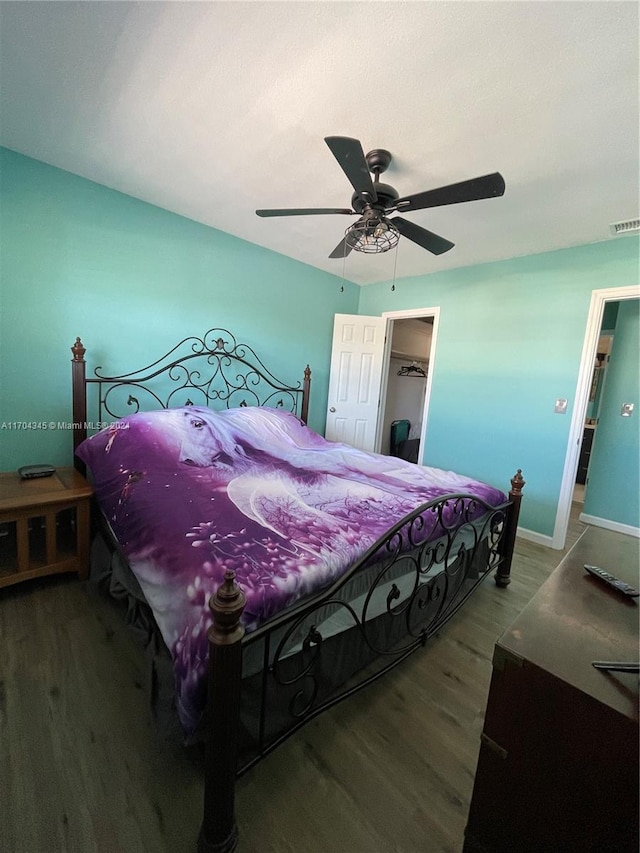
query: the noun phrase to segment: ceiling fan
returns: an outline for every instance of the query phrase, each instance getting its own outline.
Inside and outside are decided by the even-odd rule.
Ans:
[[[324,208],[280,209],[263,209],[255,211],[258,216],[266,217],[332,214],[359,215],[359,219],[347,229],[344,237],[331,253],[329,258],[344,258],[353,250],[368,253],[384,252],[394,247],[402,235],[435,255],[439,255],[453,248],[454,243],[400,216],[389,219],[388,215],[395,212],[405,213],[428,208],[501,196],[505,190],[505,183],[501,174],[497,172],[435,189],[403,197],[390,185],[380,182],[380,176],[388,167],[392,159],[391,153],[384,149],[375,149],[365,155],[360,140],[339,136],[329,136],[325,141],[353,187],[354,191],[351,200],[352,209]]]

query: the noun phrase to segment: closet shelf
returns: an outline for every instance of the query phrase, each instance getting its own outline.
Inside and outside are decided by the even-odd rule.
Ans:
[[[423,365],[428,363],[429,359],[423,355],[402,352],[398,350],[392,349],[390,354],[392,358],[396,358],[405,360],[413,362],[417,362]]]

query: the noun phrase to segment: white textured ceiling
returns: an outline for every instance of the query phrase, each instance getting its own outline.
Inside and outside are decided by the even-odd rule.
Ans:
[[[338,134],[360,138],[364,149],[389,148],[395,159],[383,179],[405,195],[495,171],[504,174],[505,197],[406,214],[409,219],[455,242],[455,249],[437,258],[402,237],[397,252],[371,256],[352,252],[344,264],[345,278],[363,284],[402,277],[609,239],[609,223],[638,216],[638,4],[634,2],[319,2],[0,2],[0,144],[340,276],[344,261],[327,258],[353,219],[337,216],[260,219],[253,212],[262,207],[349,207],[352,189],[322,138]]]

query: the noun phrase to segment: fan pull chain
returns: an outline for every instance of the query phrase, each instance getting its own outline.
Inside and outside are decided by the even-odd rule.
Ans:
[[[398,243],[395,250],[394,264],[393,277],[391,289],[391,292],[395,292],[396,271],[397,269],[397,260],[399,249],[399,243]]]

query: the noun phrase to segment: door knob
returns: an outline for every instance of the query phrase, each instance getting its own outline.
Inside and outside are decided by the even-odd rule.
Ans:
[[[335,413],[336,410],[335,407],[330,407],[329,411],[332,413]]]

